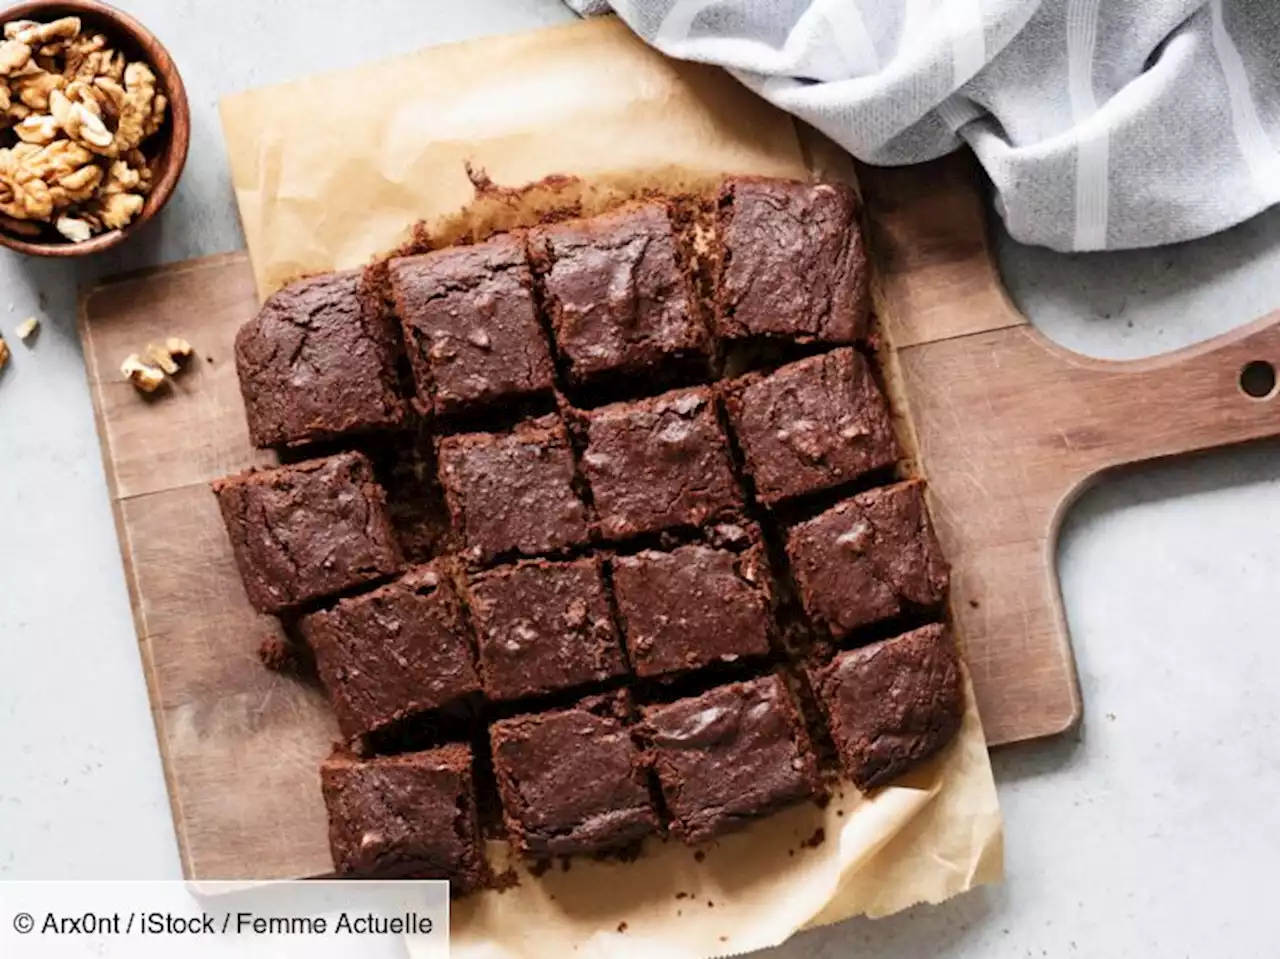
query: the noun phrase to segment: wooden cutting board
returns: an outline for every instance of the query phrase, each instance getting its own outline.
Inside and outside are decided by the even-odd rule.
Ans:
[[[1062,516],[1079,492],[1109,468],[1280,434],[1280,400],[1251,398],[1240,387],[1241,372],[1250,362],[1280,366],[1280,313],[1195,348],[1140,362],[1103,362],[1072,354],[1043,339],[1012,306],[1000,285],[989,245],[978,176],[967,157],[911,169],[859,171],[867,200],[878,276],[877,303],[889,341],[887,378],[912,431],[946,553],[955,566],[953,612],[965,646],[987,735],[994,746],[1068,731],[1081,717],[1081,702],[1054,569],[1055,542]],[[337,733],[319,692],[261,668],[255,649],[277,626],[249,609],[208,482],[270,457],[250,449],[232,356],[234,331],[257,308],[253,277],[245,253],[204,259],[114,281],[85,297],[80,325],[110,490],[187,876],[208,879],[316,874],[329,867],[316,767]],[[198,359],[171,395],[144,402],[117,373],[121,357],[173,331],[198,328]]]

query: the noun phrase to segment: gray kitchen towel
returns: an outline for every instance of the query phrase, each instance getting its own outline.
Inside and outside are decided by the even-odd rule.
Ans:
[[[1158,245],[1199,237],[1238,223],[1280,200],[1280,0],[565,0],[583,15],[616,11],[639,35],[669,56],[721,65],[766,99],[814,125],[868,164],[898,165],[933,159],[966,144],[974,151],[997,190],[996,205],[1015,239],[1061,250],[1090,250]]]

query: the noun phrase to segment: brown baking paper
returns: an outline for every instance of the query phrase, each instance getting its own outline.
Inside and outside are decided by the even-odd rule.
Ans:
[[[620,24],[608,18],[535,33],[434,48],[393,60],[234,96],[221,105],[239,207],[261,295],[302,274],[358,266],[403,243],[419,220],[437,240],[480,235],[529,223],[547,208],[573,200],[590,213],[650,187],[669,192],[708,186],[730,172],[800,177],[850,174],[837,155],[792,122],[716,69],[670,61],[640,43]],[[981,726],[971,690],[962,733],[944,755],[868,800],[846,785],[824,810],[807,803],[710,845],[701,860],[677,842],[650,841],[637,862],[577,861],[536,878],[523,871],[515,888],[470,897],[453,908],[453,954],[457,957],[704,957],[737,953],[780,943],[800,929],[857,915],[884,916],[919,902],[937,902],[1002,875],[1001,820]],[[552,175],[571,175],[579,181],[513,195],[491,190],[478,198],[468,167],[501,184],[526,184]],[[506,867],[506,845],[495,842],[490,850],[498,869]]]

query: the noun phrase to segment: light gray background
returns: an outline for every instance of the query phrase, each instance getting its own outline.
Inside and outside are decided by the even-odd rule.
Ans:
[[[1280,851],[1280,650],[1280,444],[1263,444],[1120,477],[1089,494],[1075,510],[1061,540],[1060,572],[1086,700],[1085,728],[1071,739],[996,753],[995,766],[1007,822],[1007,883],[948,904],[877,922],[856,921],[799,937],[775,956],[1274,956],[1280,939],[1280,912],[1272,902],[1273,866]],[[158,224],[126,252],[75,269],[0,253],[0,325],[16,355],[0,379],[0,879],[177,877],[179,865],[74,324],[76,290],[98,274],[238,248],[241,243],[214,105],[223,93],[482,33],[522,30],[569,19],[557,0],[472,0],[466,4],[412,0],[136,0],[122,4],[154,28],[178,60],[191,93],[194,124],[191,162],[175,200]],[[1280,306],[1280,214],[1267,214],[1224,235],[1169,250],[1068,257],[1001,242],[1002,268],[1016,301],[1052,338],[1083,353],[1118,358],[1153,354],[1205,339]],[[12,333],[31,313],[44,319],[44,334],[30,351]],[[199,322],[175,316],[175,330]]]

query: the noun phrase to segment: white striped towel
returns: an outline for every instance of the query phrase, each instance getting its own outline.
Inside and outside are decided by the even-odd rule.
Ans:
[[[616,11],[639,35],[670,56],[722,65],[762,96],[818,127],[866,163],[896,165],[930,160],[968,144],[995,184],[997,208],[1015,239],[1065,251],[1158,245],[1199,237],[1236,224],[1280,200],[1280,0],[565,0],[583,15]]]

